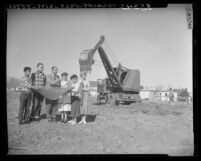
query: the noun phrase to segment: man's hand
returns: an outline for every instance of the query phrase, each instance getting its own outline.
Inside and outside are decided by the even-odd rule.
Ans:
[[[41,88],[33,86],[31,87],[35,90],[39,90]]]
[[[56,81],[56,85],[59,86],[60,86],[61,81],[60,78],[57,78]]]
[[[27,84],[27,88],[32,88],[33,86],[29,84],[28,86]]]

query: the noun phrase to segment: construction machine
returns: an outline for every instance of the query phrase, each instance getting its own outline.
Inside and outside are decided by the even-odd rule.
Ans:
[[[98,93],[97,100],[101,101],[100,100],[101,97],[104,97],[106,101],[107,102],[118,105],[120,103],[124,103],[129,104],[135,102],[140,102],[141,100],[139,93],[140,91],[140,71],[137,69],[129,69],[125,67],[123,67],[120,62],[117,67],[113,67],[110,62],[106,53],[102,45],[106,38],[102,35],[100,39],[93,49],[88,50],[84,50],[80,55],[79,61],[80,67],[80,72],[84,72],[91,71],[91,67],[94,63],[94,61],[93,57],[96,51],[98,50],[99,55],[101,59],[106,72],[108,78],[104,80],[99,79],[97,82],[97,86],[98,85],[102,84],[102,90],[99,86],[98,89]]]

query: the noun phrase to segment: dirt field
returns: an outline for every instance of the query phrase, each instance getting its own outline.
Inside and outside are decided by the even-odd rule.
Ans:
[[[193,118],[192,103],[191,105],[181,102],[177,103],[146,101],[142,101],[142,103],[134,103],[130,105],[121,105],[117,106],[103,105],[95,105],[95,98],[91,98],[92,102],[91,115],[87,118],[88,124],[84,125],[74,125],[59,123],[48,123],[44,116],[45,110],[43,105],[42,112],[42,120],[39,122],[33,122],[30,124],[18,125],[19,94],[12,92],[7,92],[7,110],[8,132],[8,143],[9,149],[8,154],[167,154],[171,156],[192,156],[194,151],[193,126]]]

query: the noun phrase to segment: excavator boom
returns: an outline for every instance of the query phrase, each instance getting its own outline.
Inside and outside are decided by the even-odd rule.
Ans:
[[[111,91],[114,92],[122,92],[123,90],[119,81],[117,78],[116,74],[106,54],[103,48],[101,47],[99,47],[98,51],[101,59],[103,63],[105,69],[107,73],[110,83],[111,87],[112,85]]]

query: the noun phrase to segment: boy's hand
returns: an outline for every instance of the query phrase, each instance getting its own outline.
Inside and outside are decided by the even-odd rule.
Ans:
[[[78,96],[80,100],[81,98],[81,94],[79,92]]]
[[[27,88],[31,88],[31,85],[29,84],[28,83]]]
[[[31,85],[27,86],[30,88],[34,88],[35,87]]]

